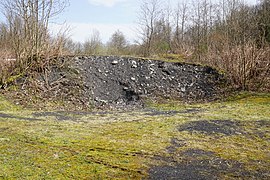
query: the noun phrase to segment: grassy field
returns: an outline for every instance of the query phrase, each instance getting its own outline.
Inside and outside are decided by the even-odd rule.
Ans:
[[[216,102],[190,105],[172,101],[166,101],[159,103],[149,102],[147,109],[130,111],[96,111],[92,112],[38,111],[22,108],[12,104],[3,97],[0,97],[0,179],[146,179],[156,179],[181,176],[185,179],[191,178],[248,179],[270,179],[270,152],[270,94],[259,94],[243,93],[232,97],[224,102]]]

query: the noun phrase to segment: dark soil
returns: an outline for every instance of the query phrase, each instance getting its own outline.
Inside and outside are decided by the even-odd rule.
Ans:
[[[163,179],[165,180],[169,179],[192,180],[199,179],[203,180],[203,179],[207,180],[212,179],[219,179],[220,175],[226,173],[232,174],[236,177],[242,178],[245,177],[250,177],[250,175],[246,172],[242,166],[242,164],[236,161],[226,160],[222,159],[218,157],[212,152],[205,151],[198,149],[191,149],[184,152],[173,156],[181,156],[181,161],[172,162],[168,163],[171,165],[159,166],[155,167],[150,170],[150,175],[149,179],[159,180]]]
[[[0,114],[0,118],[2,118],[15,119],[22,120],[37,121],[44,121],[42,119],[32,118],[28,118],[17,116],[7,114],[1,113]]]
[[[104,115],[114,115],[114,113],[117,119],[117,114],[119,114],[123,113],[129,116],[135,116],[139,115],[150,116],[174,116],[178,114],[182,114],[189,113],[191,112],[196,113],[200,111],[199,109],[190,109],[183,111],[166,111],[150,109],[136,109],[138,110],[126,111],[53,111],[37,112],[33,113],[34,118],[35,117],[54,117],[56,120],[61,121],[80,121],[80,118],[84,116],[91,115],[96,115],[100,116]],[[1,118],[1,113],[0,116]]]
[[[46,116],[51,117],[55,117],[57,120],[62,121],[68,120],[72,120],[73,118],[67,115],[66,113],[62,112],[40,112],[36,113],[33,113],[34,116],[39,117],[44,117]]]
[[[39,112],[33,113],[33,116],[38,117],[46,117],[46,116],[50,117],[54,117],[59,121],[78,121],[81,117],[89,115],[104,115],[113,114],[113,112],[111,111],[92,111],[94,112],[88,111],[57,111],[51,112],[47,111],[49,112]]]
[[[190,122],[180,126],[178,129],[180,131],[196,132],[201,133],[208,135],[227,135],[225,136],[238,135],[244,134],[246,135],[250,134],[257,135],[261,137],[262,137],[268,132],[263,132],[262,130],[258,131],[258,128],[265,127],[265,128],[269,128],[270,126],[270,122],[265,120],[257,121],[244,121],[244,122],[233,120],[210,120],[212,121],[206,120],[202,120],[198,121]],[[249,126],[251,127],[250,132],[245,129],[245,126]]]
[[[181,113],[180,111],[161,111],[154,110],[146,112],[145,116],[146,115],[151,116],[158,116],[163,115],[168,116],[175,115]]]
[[[230,178],[237,179],[265,179],[265,180],[269,178],[269,171],[263,171],[259,170],[253,171],[249,171],[245,169],[245,165],[237,161],[223,159],[219,157],[214,153],[210,151],[206,151],[198,149],[190,149],[186,151],[178,153],[171,153],[172,156],[165,159],[165,158],[162,159],[166,165],[152,167],[149,172],[149,178],[147,179],[160,180],[174,179],[181,180],[197,180],[221,179],[221,176],[226,174],[230,176]],[[180,160],[174,157],[181,157]]]
[[[152,110],[147,109],[145,110],[146,114],[144,115],[153,116],[158,116],[163,115],[170,116],[178,114],[196,113],[203,111],[201,109],[197,109],[193,108],[194,109],[187,109],[183,111],[168,111]]]
[[[214,120],[210,121],[204,120],[200,120],[202,121],[197,121],[188,123],[183,125],[178,128],[179,131],[187,131],[192,132],[197,131],[197,132],[211,135],[214,134],[233,135],[238,134],[242,134],[243,132],[239,127],[240,122],[239,121],[221,120]]]

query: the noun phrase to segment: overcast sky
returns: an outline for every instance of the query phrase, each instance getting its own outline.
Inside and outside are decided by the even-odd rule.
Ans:
[[[142,0],[70,0],[70,6],[66,8],[65,12],[61,14],[55,22],[65,22],[70,28],[70,35],[73,40],[82,42],[91,36],[93,30],[98,30],[103,41],[104,42],[108,41],[113,32],[119,30],[124,33],[128,40],[132,42],[136,37],[136,21],[138,21],[137,17],[141,1]],[[51,27],[52,31],[58,30],[61,24],[57,23],[53,23]],[[172,4],[176,4],[180,0],[167,0]],[[245,0],[248,2],[254,4],[256,3],[256,0]]]

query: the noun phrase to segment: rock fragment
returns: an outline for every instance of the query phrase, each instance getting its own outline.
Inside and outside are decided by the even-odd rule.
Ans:
[[[115,61],[112,61],[112,65],[117,65],[119,62],[117,60],[113,60]]]

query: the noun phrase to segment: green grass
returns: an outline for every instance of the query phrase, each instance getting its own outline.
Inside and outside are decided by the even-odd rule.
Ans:
[[[270,94],[246,94],[237,95],[223,102],[218,102],[190,105],[172,101],[160,103],[149,103],[148,106],[157,110],[169,110],[182,111],[189,109],[199,109],[199,113],[182,113],[170,116],[149,116],[144,111],[124,112],[116,112],[104,114],[66,115],[72,118],[69,120],[61,121],[51,116],[33,117],[33,110],[24,109],[12,104],[3,97],[0,97],[0,113],[12,115],[13,117],[0,117],[0,179],[140,179],[146,177],[149,166],[161,163],[154,157],[161,156],[168,156],[166,149],[170,145],[171,137],[186,141],[186,145],[177,149],[178,153],[189,149],[196,148],[215,152],[220,158],[236,160],[245,164],[246,168],[252,171],[258,169],[266,169],[270,166],[269,154],[270,144],[269,140],[270,136],[268,127],[261,127],[255,131],[265,132],[264,138],[255,133],[251,135],[214,136],[200,133],[179,132],[177,128],[181,125],[190,121],[209,120],[236,120],[247,122],[244,128],[248,132],[255,132],[252,122],[259,120],[270,121]],[[24,120],[19,117],[36,118],[40,120]],[[261,164],[255,163],[258,161],[265,161]]]

